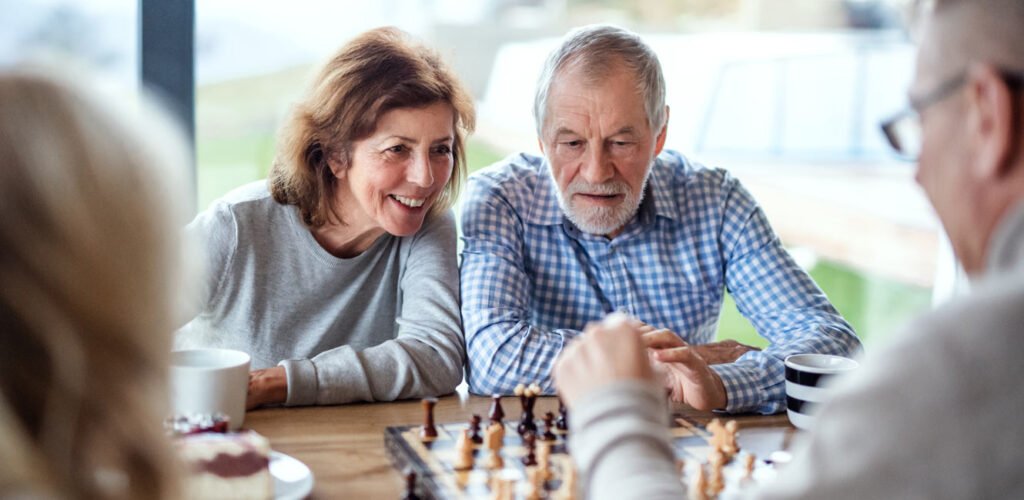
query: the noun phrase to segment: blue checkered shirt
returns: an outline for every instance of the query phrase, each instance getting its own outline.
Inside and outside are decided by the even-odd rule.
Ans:
[[[614,311],[624,311],[653,326],[670,329],[692,345],[713,342],[726,288],[733,296],[739,310],[771,344],[766,350],[746,353],[734,363],[712,365],[726,387],[729,412],[757,411],[770,414],[784,409],[784,359],[788,354],[813,352],[850,355],[861,348],[856,335],[809,276],[792,260],[771,228],[762,210],[738,181],[723,170],[707,168],[691,162],[677,152],[665,151],[657,158],[651,172],[644,202],[621,234],[612,240],[579,231],[564,215],[557,202],[556,187],[544,158],[524,154],[512,156],[473,175],[462,213],[463,245],[461,287],[469,363],[467,374],[470,391],[479,394],[510,393],[518,383],[539,382],[547,393],[553,392],[550,376],[553,362],[567,342],[579,335],[586,324]]]

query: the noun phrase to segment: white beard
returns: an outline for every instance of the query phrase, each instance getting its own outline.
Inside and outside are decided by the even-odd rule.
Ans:
[[[574,180],[566,189],[567,193],[557,190],[557,197],[559,205],[569,220],[581,230],[587,233],[598,235],[608,235],[625,226],[637,212],[644,198],[650,170],[649,169],[638,192],[632,192],[627,184],[621,181],[612,181],[601,184],[590,184],[580,179]],[[611,195],[625,194],[623,201],[616,206],[611,207],[591,206],[577,206],[573,201],[573,195],[580,192]]]

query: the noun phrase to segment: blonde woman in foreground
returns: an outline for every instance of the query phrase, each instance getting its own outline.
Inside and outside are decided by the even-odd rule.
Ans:
[[[170,207],[168,165],[183,165],[179,139],[165,125],[109,111],[114,106],[68,82],[42,73],[0,71],[0,439],[0,498],[172,498],[178,494],[173,458],[160,426],[167,404],[166,373],[172,333],[171,306],[178,249],[179,223]]]

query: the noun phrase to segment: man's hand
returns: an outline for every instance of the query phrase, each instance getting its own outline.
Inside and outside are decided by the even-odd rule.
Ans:
[[[591,392],[613,382],[623,380],[641,380],[654,381],[654,374],[645,348],[640,339],[642,329],[632,322],[625,322],[613,328],[607,328],[598,324],[588,325],[583,335],[568,345],[556,361],[553,372],[554,381],[557,389],[567,407],[571,410],[578,401]]]
[[[665,373],[665,386],[669,389],[671,401],[684,403],[696,409],[706,411],[726,408],[728,400],[724,385],[717,373],[713,371],[695,347],[679,347],[654,351],[650,354],[655,362],[655,368]]]
[[[285,368],[281,365],[270,368],[250,372],[246,404],[246,409],[250,410],[265,405],[283,403],[287,400],[287,380]]]
[[[740,357],[747,352],[761,350],[755,347],[742,344],[733,340],[728,340],[699,345],[690,345],[669,329],[656,329],[652,328],[641,336],[646,348],[660,350],[684,347],[688,346],[699,354],[707,364],[722,364],[735,362]]]

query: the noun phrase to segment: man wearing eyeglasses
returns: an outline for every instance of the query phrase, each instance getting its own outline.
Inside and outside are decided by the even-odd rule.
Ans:
[[[882,125],[893,147],[902,155],[918,161],[917,178],[935,208],[974,287],[971,295],[918,319],[888,347],[869,352],[858,372],[839,383],[835,399],[820,410],[814,432],[794,448],[794,458],[773,482],[750,494],[760,498],[1024,498],[1024,425],[1020,424],[1024,407],[1024,179],[1024,106],[1020,75],[1024,75],[1024,0],[938,0],[925,5],[916,75],[909,92],[910,109]],[[563,354],[555,368],[556,385],[569,407],[574,433],[569,442],[581,471],[581,485],[589,498],[680,498],[682,487],[674,470],[663,408],[637,331],[622,326],[611,331],[595,326]]]

